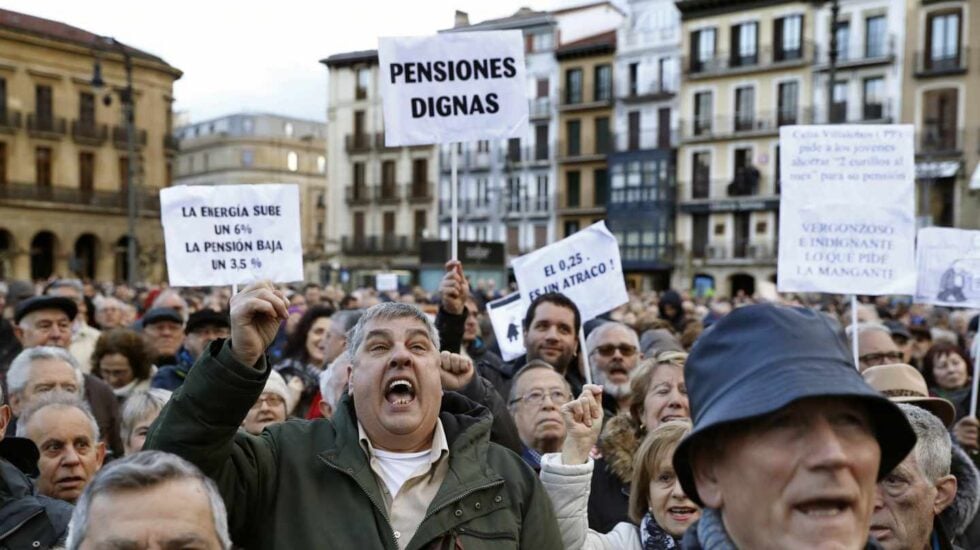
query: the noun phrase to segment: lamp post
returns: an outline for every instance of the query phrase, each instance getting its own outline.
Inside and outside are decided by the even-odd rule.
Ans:
[[[126,177],[127,199],[127,263],[127,284],[134,289],[138,280],[136,222],[138,211],[138,191],[136,183],[139,165],[139,158],[137,154],[132,66],[132,58],[126,47],[112,37],[102,37],[103,47],[109,47],[120,53],[123,58],[126,81],[126,87],[119,91],[126,133],[127,153],[127,170]],[[93,68],[92,86],[97,90],[105,86],[101,69],[101,55],[97,51]],[[105,100],[106,105],[111,104],[111,95],[106,95]]]
[[[836,75],[836,66],[838,54],[837,32],[839,12],[839,0],[831,0],[831,8],[830,31],[828,57],[829,65],[828,70],[827,105],[828,123],[833,123],[832,117],[834,101],[834,94]]]

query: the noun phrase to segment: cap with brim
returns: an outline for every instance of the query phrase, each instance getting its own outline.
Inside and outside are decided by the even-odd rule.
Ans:
[[[230,322],[229,315],[217,312],[210,309],[205,309],[194,312],[190,315],[185,326],[185,333],[190,334],[201,328],[208,326],[215,326],[219,327],[230,328]]]
[[[898,407],[868,385],[854,367],[845,342],[821,313],[812,310],[771,305],[754,305],[736,309],[703,334],[689,356],[685,369],[685,377],[694,425],[692,432],[679,444],[674,456],[674,467],[686,495],[703,507],[694,482],[691,453],[692,445],[710,432],[716,434],[724,427],[765,416],[799,401],[810,398],[839,398],[852,399],[866,405],[874,426],[874,435],[881,449],[879,479],[901,462],[915,444],[915,436],[905,416]]]
[[[52,309],[61,310],[68,316],[69,320],[73,320],[76,316],[78,311],[77,304],[69,298],[57,296],[36,296],[22,301],[16,306],[14,321],[19,324],[22,319],[29,314],[38,311]]]
[[[165,321],[169,321],[183,325],[184,321],[180,314],[173,308],[151,308],[141,319],[141,324],[143,328],[156,323]]]
[[[890,321],[885,321],[884,324],[889,330],[892,336],[901,336],[907,339],[905,340],[911,339],[911,334],[904,324],[899,321],[892,320]]]
[[[947,428],[954,424],[956,413],[955,406],[946,399],[929,396],[927,385],[921,374],[912,366],[905,364],[887,364],[868,368],[861,374],[868,384],[894,402],[912,404],[931,412],[941,420]]]

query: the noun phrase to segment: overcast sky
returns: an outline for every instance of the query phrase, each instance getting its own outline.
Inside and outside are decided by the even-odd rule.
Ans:
[[[194,122],[238,111],[263,111],[325,121],[326,97],[326,68],[317,61],[334,53],[375,48],[377,36],[432,34],[439,29],[451,27],[456,8],[468,12],[471,22],[510,15],[525,4],[537,10],[584,3],[576,0],[404,0],[275,0],[267,3],[250,0],[178,0],[150,3],[127,0],[2,0],[2,8],[59,21],[116,39],[154,54],[183,71],[183,77],[175,83],[176,111],[186,111]]]

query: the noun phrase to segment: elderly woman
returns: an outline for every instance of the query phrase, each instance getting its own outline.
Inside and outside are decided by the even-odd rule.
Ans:
[[[634,458],[644,435],[670,420],[691,418],[683,370],[687,354],[682,352],[668,351],[640,363],[631,378],[629,412],[618,415],[608,420],[597,445],[602,457],[597,459],[591,483],[591,494],[588,504],[589,527],[603,533],[611,531],[619,522],[631,521],[628,511],[631,482],[634,476]]]
[[[135,392],[128,398],[122,408],[121,417],[121,436],[124,448],[124,454],[128,456],[142,450],[149,427],[155,421],[163,407],[171,397],[171,392],[163,389],[155,388]]]
[[[700,508],[686,496],[674,471],[672,461],[674,453],[681,440],[692,430],[688,420],[678,420],[662,423],[646,435],[635,456],[630,490],[629,513],[632,522],[620,522],[607,535],[588,528],[586,509],[590,479],[594,464],[587,453],[597,436],[602,414],[597,386],[587,386],[581,398],[562,406],[562,414],[568,434],[561,453],[546,454],[542,460],[541,480],[554,506],[565,548],[593,550],[659,550],[679,548],[682,535],[700,516]]]
[[[107,331],[102,333],[96,343],[91,360],[93,375],[100,378],[112,387],[115,394],[121,403],[134,392],[149,389],[155,369],[152,363],[152,354],[142,336],[133,330],[120,328]]]

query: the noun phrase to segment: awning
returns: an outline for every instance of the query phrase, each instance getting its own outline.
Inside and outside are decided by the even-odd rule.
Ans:
[[[974,171],[969,182],[968,187],[971,190],[980,190],[980,162],[978,162],[977,166]]]
[[[953,177],[959,172],[960,166],[960,161],[940,161],[938,162],[922,162],[916,163],[916,179],[932,179]]]

